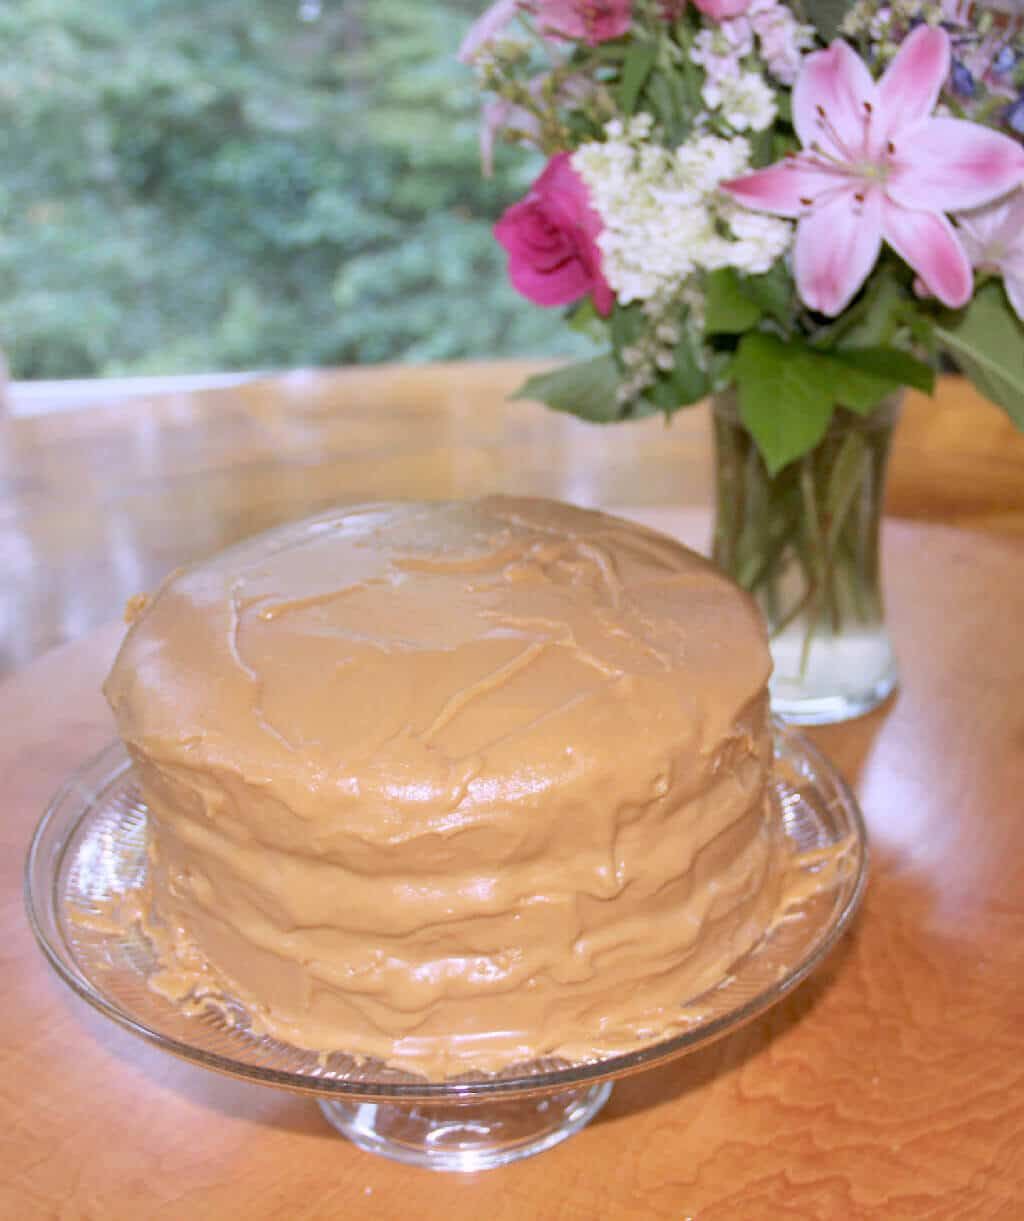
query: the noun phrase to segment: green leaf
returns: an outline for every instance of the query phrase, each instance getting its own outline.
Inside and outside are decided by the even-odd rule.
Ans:
[[[665,75],[655,74],[649,80],[646,95],[655,118],[665,127],[667,137],[674,133],[682,117],[679,112],[677,96]]]
[[[770,162],[781,160],[791,152],[797,151],[800,146],[797,140],[792,136],[775,128],[769,129],[772,133]],[[786,95],[778,94],[777,99]]]
[[[552,409],[572,414],[592,422],[607,423],[622,418],[622,409],[615,396],[619,383],[619,371],[613,356],[606,354],[585,361],[561,367],[549,372],[532,376],[512,395],[512,399],[526,399],[543,402]]]
[[[744,276],[729,268],[714,271],[708,276],[705,329],[710,334],[738,334],[750,329],[767,313],[785,327],[791,322],[792,281],[783,264],[779,261],[766,273],[754,276]]]
[[[889,382],[893,387],[908,386],[930,395],[934,390],[935,372],[930,365],[899,349],[883,346],[843,349],[829,354],[833,359],[846,366],[851,366]]]
[[[740,284],[744,295],[761,307],[763,312],[769,315],[786,328],[791,322],[793,291],[792,278],[781,260],[771,267],[768,272],[760,275],[740,277]]]
[[[678,405],[683,406],[696,402],[705,397],[709,390],[708,377],[700,362],[698,350],[699,344],[692,332],[684,330],[682,337],[674,352],[674,363],[672,378],[673,385],[679,397]]]
[[[740,334],[753,328],[763,315],[764,311],[758,303],[745,293],[738,274],[732,268],[724,268],[712,272],[707,279],[705,311],[705,331],[710,334]]]
[[[805,9],[809,19],[824,42],[831,42],[840,32],[839,28],[847,12],[852,6],[852,0],[806,0]]]
[[[685,406],[690,405],[704,398],[709,390],[708,378],[699,360],[696,342],[689,331],[685,331],[674,352],[674,362],[672,370],[665,376],[659,379],[647,392],[647,398],[668,415]]]
[[[832,383],[826,360],[801,343],[784,341],[773,335],[755,332],[742,338],[733,365],[733,373],[736,379],[741,417],[754,438],[770,472],[774,475],[790,462],[811,450],[823,437],[833,412],[834,400]]]
[[[769,128],[756,133],[752,133],[747,137],[750,148],[750,164],[756,168],[767,166],[778,158],[773,157],[775,138],[775,132]]]
[[[631,47],[622,66],[622,75],[618,89],[618,99],[620,108],[625,116],[631,116],[635,109],[637,101],[654,65],[657,55],[657,47],[655,43],[647,42],[636,42]]]
[[[963,312],[944,325],[937,326],[935,332],[938,342],[957,362],[964,373],[983,394],[1006,410],[1018,427],[1024,428],[1024,328],[1011,309],[1000,286],[992,283],[982,288]]]
[[[934,373],[928,366],[908,354],[895,349],[880,347],[879,348],[845,349],[819,355],[829,362],[828,374],[831,378],[834,398],[837,403],[861,414],[867,414],[886,397],[907,384],[929,394],[933,389]]]
[[[640,304],[634,304],[626,306],[615,306],[610,323],[612,341],[616,354],[634,344],[647,331],[648,323]]]
[[[607,329],[605,321],[597,312],[592,299],[589,295],[568,312],[567,321],[571,329],[596,342],[607,341]]]
[[[871,278],[869,286],[860,300],[846,311],[824,333],[824,344],[819,340],[818,346],[872,347],[887,344],[899,325],[902,313],[910,303],[908,290],[904,286],[891,263],[883,261]]]

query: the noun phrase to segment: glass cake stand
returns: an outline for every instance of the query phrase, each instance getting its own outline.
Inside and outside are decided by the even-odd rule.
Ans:
[[[498,1073],[433,1082],[376,1062],[335,1053],[326,1056],[291,1046],[252,1030],[245,1009],[229,998],[219,998],[216,1007],[187,1011],[163,998],[146,983],[157,967],[153,946],[137,924],[122,928],[109,912],[145,878],[145,807],[138,794],[127,755],[118,742],[68,780],[43,815],[32,841],[26,865],[25,895],[29,921],[45,955],[64,982],[100,1012],[161,1049],[208,1068],[254,1082],[315,1096],[329,1123],[360,1147],[409,1163],[444,1170],[477,1171],[546,1150],[582,1128],[605,1104],[614,1078],[655,1067],[704,1046],[754,1018],[788,994],[820,964],[850,922],[865,886],[867,853],[864,825],[853,794],[829,762],[799,734],[777,722],[775,788],[784,830],[807,884],[760,941],[716,986],[698,998],[679,998],[686,1025],[681,1033],[631,1052],[589,1062],[537,1061]]]

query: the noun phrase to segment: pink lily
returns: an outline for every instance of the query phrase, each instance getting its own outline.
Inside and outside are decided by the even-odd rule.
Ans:
[[[803,150],[784,161],[722,185],[745,207],[798,219],[793,268],[800,296],[811,309],[833,316],[841,312],[860,289],[877,260],[883,240],[916,271],[930,292],[950,307],[960,307],[971,297],[972,279],[969,259],[945,213],[981,206],[1024,182],[1024,149],[1011,138],[968,121],[931,116],[950,65],[950,41],[944,30],[921,24],[908,37],[877,85],[863,62],[843,40],[806,57],[792,94],[793,122]]]
[[[1024,322],[1024,191],[1018,190],[1009,196],[981,209],[957,216],[958,230],[972,264],[980,270],[996,272],[1002,276],[1007,298],[1019,318]]]

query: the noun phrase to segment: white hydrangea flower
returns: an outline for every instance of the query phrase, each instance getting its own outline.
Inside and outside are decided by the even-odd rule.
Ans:
[[[648,115],[624,125],[616,121],[605,126],[606,140],[583,145],[572,155],[572,164],[583,179],[604,227],[598,238],[604,274],[621,304],[642,301],[654,327],[688,305],[692,322],[701,327],[704,314],[701,274],[725,266],[751,273],[765,272],[791,244],[792,223],[747,211],[717,189],[723,180],[741,175],[750,167],[750,145],[743,136],[723,137],[701,132],[673,151],[650,139],[653,125]],[[656,335],[658,342],[670,348],[669,333]],[[657,366],[658,354],[653,351],[646,359]]]
[[[679,192],[680,183],[673,177],[672,152],[647,140],[652,124],[648,115],[634,120],[625,128],[609,123],[606,142],[585,144],[573,154],[572,163],[588,187],[591,201],[605,225],[598,239],[605,276],[622,304],[653,297],[668,283],[678,283],[696,270],[695,252],[705,243],[713,223],[699,193],[693,191]],[[677,197],[670,206],[664,198],[676,188]]]
[[[730,245],[728,265],[749,274],[762,274],[768,271],[790,246],[793,231],[791,223],[778,218],[754,212],[737,205],[723,207],[722,214],[735,240]]]
[[[721,181],[741,175],[749,167],[750,149],[748,141],[743,137],[728,139],[711,135],[702,135],[675,150],[675,161],[683,181],[703,196],[713,191]]]
[[[777,114],[774,93],[758,72],[744,71],[734,76],[728,76],[718,80],[707,79],[702,90],[702,96],[705,103],[711,110],[719,110],[732,128],[737,131],[762,131],[769,127]]]

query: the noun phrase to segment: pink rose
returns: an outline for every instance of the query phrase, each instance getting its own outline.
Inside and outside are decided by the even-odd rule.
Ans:
[[[519,12],[532,15],[545,37],[578,40],[594,45],[620,37],[629,31],[632,23],[632,0],[495,0],[484,13],[474,22],[465,36],[459,49],[458,57],[461,62],[470,63],[504,33]]]
[[[535,13],[539,28],[546,34],[585,42],[592,45],[618,38],[629,31],[632,20],[632,0],[531,0],[523,6]]]
[[[509,277],[516,290],[532,302],[544,306],[568,305],[590,294],[599,313],[607,316],[614,303],[614,295],[603,274],[597,238],[602,228],[601,219],[591,205],[585,184],[572,166],[568,152],[554,155],[525,198],[507,209],[494,228],[494,235],[509,255]]]
[[[719,22],[745,14],[753,0],[694,0],[696,7],[705,15]]]

